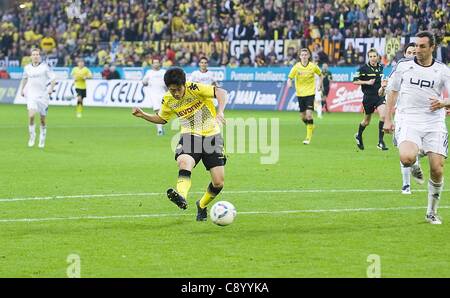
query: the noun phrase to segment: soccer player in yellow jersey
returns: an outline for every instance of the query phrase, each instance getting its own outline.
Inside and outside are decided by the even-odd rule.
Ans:
[[[295,79],[295,87],[302,121],[306,124],[307,130],[306,138],[302,143],[306,145],[310,144],[314,128],[313,116],[315,95],[316,91],[315,74],[317,74],[320,78],[320,82],[317,86],[319,92],[321,89],[323,78],[320,68],[315,64],[311,62],[311,54],[308,48],[302,48],[299,53],[300,61],[293,66],[288,76],[287,85],[289,89],[292,85],[292,80]]]
[[[82,117],[83,104],[83,100],[86,96],[86,79],[90,79],[93,77],[91,71],[85,66],[84,61],[81,57],[78,61],[78,66],[73,68],[71,75],[75,81],[75,88],[77,95],[77,106],[76,110],[78,119]]]
[[[196,202],[197,208],[197,221],[207,221],[207,206],[222,190],[224,183],[224,167],[226,163],[223,146],[224,144],[219,123],[225,124],[224,113],[226,102],[226,91],[215,86],[198,83],[186,82],[186,73],[180,68],[174,67],[165,72],[164,81],[169,91],[163,97],[161,109],[157,114],[149,114],[144,112],[139,108],[133,108],[132,114],[155,124],[165,124],[173,117],[179,117],[181,125],[181,137],[175,152],[175,157],[179,170],[176,190],[171,188],[167,190],[167,197],[181,209],[187,209],[187,198],[191,183],[191,171],[201,159],[211,176],[211,182],[202,198]],[[217,113],[213,101],[214,97],[218,102]]]

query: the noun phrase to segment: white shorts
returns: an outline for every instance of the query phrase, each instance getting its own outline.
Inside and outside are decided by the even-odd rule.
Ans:
[[[431,132],[422,131],[410,125],[405,125],[401,123],[396,123],[394,139],[398,146],[405,141],[409,141],[414,143],[418,146],[419,150],[422,150],[426,153],[431,152],[439,154],[447,157],[448,153],[448,131],[429,131]]]
[[[322,100],[322,92],[316,91],[315,94],[315,101],[317,102],[321,102]]]
[[[154,93],[156,94],[147,95],[148,98],[150,103],[151,103],[153,110],[160,110],[161,108],[163,98],[164,94],[165,93]]]
[[[29,111],[32,110],[37,112],[42,116],[47,116],[48,108],[48,103],[44,101],[40,100],[30,99],[27,102],[27,108]]]

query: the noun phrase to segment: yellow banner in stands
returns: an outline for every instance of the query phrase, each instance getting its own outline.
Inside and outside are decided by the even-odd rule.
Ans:
[[[401,43],[400,38],[386,38],[385,51],[388,61],[391,61],[395,56],[398,51],[399,51],[401,47]]]

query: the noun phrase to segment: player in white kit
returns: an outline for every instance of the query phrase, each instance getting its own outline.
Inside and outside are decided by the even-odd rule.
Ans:
[[[212,85],[218,87],[218,85],[214,78],[213,74],[212,72],[208,70],[208,59],[205,57],[201,57],[199,61],[199,70],[192,72],[190,76],[189,81],[194,82],[210,85]]]
[[[40,49],[31,49],[31,63],[24,68],[20,94],[27,100],[27,106],[29,118],[29,139],[28,146],[33,147],[35,143],[35,136],[36,136],[34,120],[36,112],[40,114],[40,129],[39,148],[44,148],[46,136],[46,118],[48,109],[49,99],[56,83],[54,74],[46,63],[41,63]],[[50,87],[46,86],[50,80]]]
[[[424,182],[423,177],[423,173],[420,167],[419,158],[417,158],[415,164],[410,167],[405,167],[400,161],[400,166],[402,177],[402,184],[401,193],[407,195],[411,194],[411,170],[414,170],[415,179],[418,183],[423,184]],[[413,59],[415,56],[415,47],[416,45],[413,41],[404,47],[404,58],[409,59]],[[388,80],[383,80],[379,92],[379,96],[385,96],[385,92],[387,85]],[[396,147],[398,146],[397,142],[394,135],[393,141]],[[394,119],[394,123],[397,122],[397,114],[395,114]]]
[[[315,74],[315,83],[316,87],[314,105],[315,105],[315,109],[317,112],[317,114],[318,118],[322,118],[322,90],[323,90],[320,85],[322,82],[321,77]]]
[[[445,64],[434,60],[432,55],[435,48],[435,41],[432,33],[425,31],[417,33],[416,48],[416,58],[408,60],[402,60],[395,66],[388,80],[387,92],[388,96],[387,103],[387,114],[384,126],[385,132],[391,133],[395,131],[395,137],[397,141],[401,161],[404,166],[411,166],[416,162],[419,150],[423,150],[428,156],[430,168],[430,178],[428,184],[428,206],[425,219],[432,224],[442,224],[441,219],[436,215],[443,186],[443,176],[444,164],[448,149],[448,134],[445,120],[446,114],[445,107],[450,107],[450,102],[448,98],[443,99],[442,95],[445,87],[450,92],[450,70]],[[391,119],[396,101],[397,103],[395,128]],[[410,172],[414,177],[414,171]]]
[[[165,70],[161,68],[161,64],[159,59],[154,58],[152,61],[152,69],[148,70],[144,76],[142,82],[144,86],[149,86],[147,89],[146,96],[152,104],[153,110],[157,114],[161,108],[163,97],[167,90],[164,80]],[[161,124],[157,124],[157,135],[160,136],[164,134],[163,127]]]
[[[220,87],[216,80],[215,82],[214,76],[212,72],[208,70],[208,58],[207,58],[203,56],[199,58],[199,70],[192,72],[189,78],[190,83],[191,82],[195,82],[210,85],[212,85],[216,87]],[[214,106],[218,107],[218,102],[216,98],[213,99],[214,105]]]

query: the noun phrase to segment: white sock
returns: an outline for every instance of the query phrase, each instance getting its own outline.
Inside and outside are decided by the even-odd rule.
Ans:
[[[403,186],[407,185],[411,185],[411,181],[410,177],[411,175],[411,171],[410,167],[406,167],[400,162],[401,171],[402,175]]]
[[[35,136],[35,125],[33,124],[34,125],[29,125],[29,132],[30,136]]]
[[[45,139],[46,135],[46,126],[40,126],[40,139]]]
[[[318,104],[317,105],[317,111],[318,117],[322,117],[322,107],[320,103]]]
[[[160,124],[155,125],[157,126],[157,130],[158,132],[163,131],[163,126],[164,125]]]
[[[437,214],[437,210],[440,198],[440,195],[443,188],[443,179],[440,183],[436,183],[429,179],[428,188],[428,203],[427,214],[434,213],[432,214]]]

